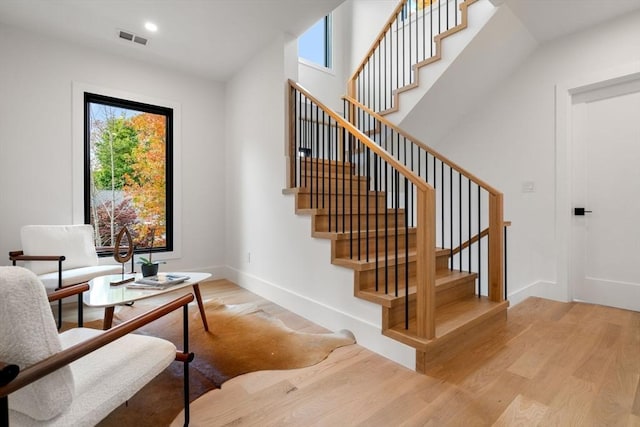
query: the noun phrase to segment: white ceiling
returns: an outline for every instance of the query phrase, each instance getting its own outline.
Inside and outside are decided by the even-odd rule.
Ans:
[[[0,0],[0,24],[6,24],[85,45],[89,47],[175,68],[216,80],[225,81],[237,69],[282,32],[298,35],[345,0]],[[116,34],[122,29],[150,39],[146,47],[119,39]],[[155,22],[159,29],[154,35],[143,29],[146,20]]]
[[[226,80],[241,66],[282,32],[298,35],[345,0],[0,0],[0,23],[25,29],[102,50],[177,69],[220,81]],[[506,3],[527,27],[538,41],[543,42],[574,32],[640,8],[640,0],[490,0],[494,3]],[[116,32],[122,29],[150,39],[148,46],[142,46],[119,39]],[[146,20],[154,21],[160,29],[152,35],[143,28]]]
[[[578,31],[636,10],[640,10],[640,0],[503,0],[519,18],[529,31],[539,42],[543,42]]]

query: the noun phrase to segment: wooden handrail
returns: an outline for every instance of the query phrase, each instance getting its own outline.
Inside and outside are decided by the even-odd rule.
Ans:
[[[363,144],[370,148],[372,152],[379,156],[395,169],[408,179],[420,190],[424,191],[433,190],[432,186],[401,163],[393,156],[381,147],[353,125],[345,119],[326,106],[296,82],[289,80],[289,85],[303,94],[307,98],[323,110],[329,117],[334,119],[339,125],[348,130],[350,134],[357,138]]]
[[[193,294],[187,294],[148,312],[144,313],[101,334],[61,351],[26,368],[18,373],[14,380],[5,385],[0,387],[0,398],[7,396],[11,393],[61,368],[66,365],[147,324],[185,305],[194,300]]]
[[[428,146],[412,135],[403,130],[385,118],[364,105],[352,97],[348,96],[343,96],[343,99],[363,110],[384,125],[392,129],[396,132],[424,150],[433,156],[481,187],[491,194],[502,194],[502,193],[484,181],[469,172],[437,151]]]
[[[466,249],[477,242],[484,237],[488,236],[489,234],[489,228],[485,228],[485,229],[481,231],[481,233],[475,235],[470,239],[464,242],[456,248],[452,249],[450,255],[452,256],[456,255],[463,250]]]
[[[463,250],[466,249],[473,244],[479,241],[480,239],[489,235],[489,228],[484,228],[479,235],[477,234],[471,237],[471,239],[467,240],[457,247],[452,249],[450,255],[452,256],[456,255]],[[504,227],[508,227],[511,226],[511,220],[503,222]]]

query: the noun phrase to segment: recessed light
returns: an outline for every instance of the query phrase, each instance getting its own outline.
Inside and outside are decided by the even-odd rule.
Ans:
[[[158,28],[157,25],[151,22],[147,22],[145,23],[145,27],[148,31],[155,32],[156,32]]]

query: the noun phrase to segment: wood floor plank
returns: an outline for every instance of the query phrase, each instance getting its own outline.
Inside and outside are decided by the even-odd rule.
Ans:
[[[525,426],[533,427],[538,426],[548,409],[547,406],[519,394],[511,403],[497,421],[491,426],[496,427]]]
[[[191,403],[191,426],[243,425],[248,426],[400,426],[583,425],[640,427],[640,313],[584,303],[564,303],[537,298],[530,298],[509,309],[506,324],[459,353],[443,355],[442,359],[432,360],[426,375],[418,374],[358,345],[339,348],[317,365],[297,370],[256,372],[237,377],[223,384],[222,389],[209,392]],[[227,304],[253,303],[294,330],[324,332],[323,328],[225,280],[203,282],[201,290],[204,300],[217,299]],[[85,320],[102,318],[103,310],[86,308]],[[75,318],[74,304],[65,304],[65,317]],[[176,297],[176,293],[153,299],[157,304]],[[171,425],[181,426],[183,419],[180,413]],[[144,421],[134,420],[132,424],[144,426]]]

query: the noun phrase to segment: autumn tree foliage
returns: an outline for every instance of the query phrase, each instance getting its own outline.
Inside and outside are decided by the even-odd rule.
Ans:
[[[147,113],[143,113],[130,118],[130,124],[137,134],[138,143],[132,151],[131,173],[126,175],[124,190],[130,196],[138,214],[139,221],[134,228],[139,236],[149,236],[151,229],[154,229],[155,240],[154,245],[161,246],[166,245],[166,125],[164,116]],[[145,241],[140,243],[144,247],[150,243]]]
[[[96,230],[96,246],[109,246],[114,244],[115,235],[124,226],[129,228],[134,242],[138,248],[147,247],[150,243],[148,238],[154,229],[154,247],[166,246],[166,121],[165,116],[147,113],[141,113],[128,117],[123,114],[116,115],[116,110],[106,105],[95,105],[96,108],[102,108],[99,115],[100,119],[93,119],[91,137],[92,150],[91,157],[92,178],[91,195],[91,218]]]

